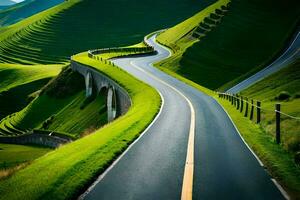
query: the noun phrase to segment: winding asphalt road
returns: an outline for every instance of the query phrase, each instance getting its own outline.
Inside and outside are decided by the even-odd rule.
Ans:
[[[229,93],[238,93],[247,88],[266,77],[274,73],[287,66],[297,59],[300,58],[300,29],[299,31],[285,52],[272,63],[268,66],[250,77],[244,80],[228,90],[226,91]]]
[[[102,175],[98,179],[81,198],[88,199],[105,199],[109,200],[146,199],[162,200],[169,199],[180,199],[183,188],[184,176],[190,177],[192,185],[186,191],[192,190],[193,199],[285,199],[275,185],[264,168],[244,143],[232,122],[221,106],[212,98],[168,75],[153,67],[152,64],[169,56],[169,51],[156,43],[154,35],[148,41],[158,51],[158,55],[130,58],[121,58],[113,60],[116,64],[128,72],[157,89],[160,93],[163,100],[163,104],[160,112],[155,120],[129,149]],[[193,160],[186,161],[188,151]],[[190,173],[185,173],[187,169],[193,169]]]

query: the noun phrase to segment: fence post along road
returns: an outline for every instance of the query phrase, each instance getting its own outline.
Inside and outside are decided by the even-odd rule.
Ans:
[[[279,144],[282,142],[282,133],[283,131],[287,132],[289,130],[283,130],[281,129],[282,117],[300,122],[300,117],[296,117],[288,114],[281,111],[281,104],[277,102],[274,106],[275,110],[271,110],[266,108],[263,108],[262,105],[261,101],[252,99],[251,98],[251,102],[248,97],[238,96],[235,94],[217,92],[219,98],[223,99],[228,101],[239,110],[242,115],[241,116],[248,118],[249,106],[250,104],[250,114],[249,118],[252,122],[256,117],[255,123],[260,124],[263,122],[265,123],[263,115],[262,117],[262,113],[267,114],[271,114],[274,116],[275,126],[275,130],[274,134],[276,143]],[[238,102],[236,104],[232,102]],[[246,105],[244,110],[244,104]],[[232,99],[236,100],[232,101]]]

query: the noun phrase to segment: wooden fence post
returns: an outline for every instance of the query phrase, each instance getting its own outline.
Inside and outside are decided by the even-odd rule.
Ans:
[[[232,106],[234,101],[233,95],[230,95],[231,101]]]
[[[246,102],[245,115],[243,116],[247,117],[248,115],[248,106],[249,106],[248,102],[248,98],[246,98]]]
[[[260,123],[261,119],[261,102],[257,101],[257,123]]]
[[[241,101],[240,112],[244,111],[243,110],[243,97],[241,95]]]
[[[254,119],[253,118],[254,105],[254,101],[252,99],[251,102],[251,107],[250,116],[250,120]]]
[[[237,94],[237,110],[239,110],[240,104],[240,98]]]
[[[281,140],[280,135],[280,105],[281,104],[277,103],[275,109],[276,107],[275,113],[276,111],[276,143],[279,144],[280,144],[281,141],[279,140]]]
[[[233,101],[234,99],[233,105],[236,106],[236,95],[233,95]]]

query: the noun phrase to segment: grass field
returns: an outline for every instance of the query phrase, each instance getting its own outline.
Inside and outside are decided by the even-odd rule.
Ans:
[[[73,58],[77,61],[94,67],[114,79],[129,92],[133,103],[130,109],[126,114],[92,134],[55,150],[45,156],[38,159],[32,164],[18,172],[10,178],[0,182],[0,190],[1,194],[0,199],[17,199],[21,198],[30,199],[66,199],[75,198],[100,173],[139,135],[152,120],[158,111],[160,103],[160,98],[158,93],[150,87],[134,78],[130,75],[119,68],[104,64],[96,60],[87,57],[87,54],[81,54]],[[39,178],[32,179],[32,174]]]
[[[4,179],[10,176],[16,172],[17,171],[25,167],[39,157],[43,156],[45,154],[51,150],[51,149],[43,147],[37,146],[22,145],[8,144],[1,144],[0,142],[0,180]]]
[[[282,1],[278,0],[274,1],[270,0],[263,1],[257,0],[250,1],[246,0],[232,1],[228,11],[222,18],[221,22],[197,42],[187,49],[182,56],[180,55],[171,62],[160,63],[160,68],[166,68],[175,72],[199,84],[212,89],[222,88],[223,89],[229,87],[265,66],[268,63],[282,50],[293,33],[295,26],[299,20],[300,12],[299,8],[300,4],[297,0]],[[177,41],[178,48],[184,51],[186,47],[180,43],[188,44],[184,41],[189,38],[181,38],[182,42]],[[158,41],[164,43],[163,39],[158,36]],[[166,33],[170,30],[175,30],[170,28]],[[172,47],[172,44],[166,45]]]
[[[26,162],[30,162],[39,157],[45,154],[51,150],[48,148],[41,147],[37,146],[14,145],[15,144],[1,144],[0,142],[0,170],[4,170],[5,169],[14,167],[18,165]]]
[[[276,73],[257,83],[245,90],[240,93],[244,96],[262,101],[262,126],[266,131],[266,132],[274,137],[275,133],[275,115],[273,111],[275,108],[275,103],[281,103],[281,111],[290,115],[300,118],[300,74],[300,59],[294,63]],[[287,150],[294,153],[295,152],[300,151],[300,120],[293,119],[282,115],[281,120],[282,139],[283,147]],[[276,99],[283,92],[290,96],[285,99]]]
[[[92,49],[117,46],[123,46],[140,42],[145,35],[156,30],[172,26],[205,7],[214,0],[193,1],[187,0],[165,0],[167,1],[151,0],[142,1],[134,0],[130,1],[116,0],[113,3],[109,0],[98,1],[90,0],[70,0],[43,12],[28,18],[14,25],[0,29],[1,36],[0,37],[0,62],[31,64],[36,63],[48,64],[49,63],[59,63],[66,62],[73,54]],[[153,6],[149,13],[149,5]],[[136,24],[144,24],[142,28]]]

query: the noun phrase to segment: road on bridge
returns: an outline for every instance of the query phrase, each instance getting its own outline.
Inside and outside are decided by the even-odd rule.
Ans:
[[[160,112],[154,121],[128,150],[103,174],[97,180],[81,198],[86,199],[105,199],[109,200],[144,199],[180,199],[182,194],[188,194],[191,190],[194,199],[285,199],[277,188],[264,168],[243,141],[229,117],[219,104],[212,98],[153,67],[152,64],[169,56],[170,52],[155,42],[155,35],[147,41],[157,50],[158,55],[115,59],[113,62],[136,77],[157,89],[161,95],[163,102]]]

